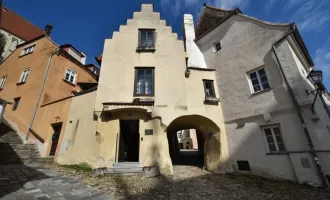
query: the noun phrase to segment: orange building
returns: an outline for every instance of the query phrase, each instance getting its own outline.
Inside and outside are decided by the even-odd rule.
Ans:
[[[72,98],[77,92],[97,86],[97,73],[95,73],[96,67],[92,65],[85,65],[86,55],[75,48],[71,45],[67,44],[62,46],[57,45],[47,34],[43,35],[17,46],[17,48],[0,66],[0,97],[14,104],[7,106],[4,117],[12,126],[16,128],[22,138],[28,142],[37,144],[42,157],[57,155],[59,147],[61,143],[63,134],[61,134],[65,127]],[[51,32],[51,27],[47,26],[46,31]]]

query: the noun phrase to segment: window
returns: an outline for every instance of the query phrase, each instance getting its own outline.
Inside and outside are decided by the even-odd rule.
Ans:
[[[135,86],[134,95],[137,96],[153,96],[154,94],[154,68],[136,68],[135,73]]]
[[[215,98],[215,94],[213,80],[203,80],[204,86],[205,96],[208,97]]]
[[[215,43],[214,44],[214,48],[215,52],[220,51],[222,49],[220,41]]]
[[[12,109],[13,111],[17,110],[20,100],[20,97],[16,98],[14,98],[14,101]]]
[[[247,161],[237,161],[237,164],[239,171],[251,171],[249,164],[249,162]]]
[[[26,69],[24,69],[22,73],[21,77],[19,81],[19,83],[25,83],[29,74],[30,69],[28,68]]]
[[[76,72],[69,68],[66,69],[65,77],[64,79],[69,82],[73,84],[75,83],[76,74],[77,74]]]
[[[31,45],[23,49],[22,55],[25,55],[33,52],[36,45],[34,44],[32,45]]]
[[[7,76],[3,76],[0,83],[0,89],[3,89],[6,81],[7,80]]]
[[[138,48],[154,48],[155,46],[155,30],[149,29],[140,29],[139,32],[139,43]]]
[[[271,152],[286,151],[284,144],[283,137],[282,139],[281,132],[279,126],[270,126],[263,128],[263,129],[265,136],[266,141],[268,146],[268,151]]]
[[[254,92],[258,92],[263,90],[271,88],[270,87],[269,82],[264,68],[260,68],[262,69],[259,69],[250,73],[249,74],[249,78],[251,86],[251,90]]]

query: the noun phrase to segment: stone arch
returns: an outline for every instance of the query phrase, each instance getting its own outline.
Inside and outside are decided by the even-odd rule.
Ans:
[[[220,159],[221,150],[220,141],[220,128],[210,119],[206,117],[199,115],[184,115],[186,116],[181,116],[173,120],[166,129],[169,146],[170,155],[173,163],[173,161],[176,149],[174,148],[175,144],[176,132],[180,130],[187,129],[195,129],[197,133],[198,141],[198,147],[203,146],[203,154],[204,168],[211,171],[216,170],[213,166],[216,166]]]

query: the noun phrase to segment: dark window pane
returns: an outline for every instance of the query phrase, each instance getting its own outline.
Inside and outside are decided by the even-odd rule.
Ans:
[[[280,129],[278,128],[273,128],[274,134],[277,135],[281,135]]]
[[[270,87],[269,83],[267,82],[263,82],[262,84],[264,89],[269,89]]]
[[[261,70],[258,70],[259,75],[261,76],[265,75],[265,70],[263,69],[259,69]]]
[[[213,89],[214,89],[213,85],[213,81],[204,81],[204,88],[206,97],[215,97],[215,94]]]
[[[268,82],[267,76],[265,75],[261,76],[260,75],[261,82]]]
[[[255,85],[259,85],[259,83],[258,79],[251,79],[252,84]]]
[[[278,143],[283,143],[283,140],[281,135],[276,135],[278,136],[275,136]]]
[[[146,70],[146,75],[145,90],[145,94],[149,94],[148,95],[152,94],[152,70]]]
[[[73,83],[74,82],[74,78],[73,74],[70,78],[70,82]]]
[[[137,94],[142,94],[145,92],[143,91],[144,85],[144,70],[138,70],[137,75],[137,85],[136,83],[137,87]]]
[[[256,72],[254,72],[250,74],[250,78],[253,79],[257,78]]]
[[[279,151],[286,151],[285,147],[283,143],[279,143],[278,145]]]
[[[272,151],[277,151],[276,148],[275,144],[269,144],[269,150]]]
[[[257,92],[261,90],[260,86],[258,85],[254,85],[253,87],[255,92]]]

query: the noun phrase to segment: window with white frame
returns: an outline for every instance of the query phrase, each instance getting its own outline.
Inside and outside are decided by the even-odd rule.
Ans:
[[[259,69],[248,73],[248,75],[250,83],[251,90],[253,93],[268,89],[270,88],[270,86],[267,75],[264,67]]]
[[[7,79],[7,75],[5,76],[3,76],[0,83],[0,89],[3,89],[6,81]]]
[[[222,48],[220,41],[219,41],[217,42],[216,42],[212,45],[214,45],[214,51],[216,52],[221,50]]]
[[[36,45],[34,44],[32,45],[31,45],[23,49],[22,55],[25,55],[33,52]]]
[[[75,83],[76,75],[77,73],[73,70],[69,68],[67,68],[66,71],[64,79],[69,82],[73,84]]]
[[[30,69],[28,68],[26,69],[24,69],[22,73],[21,77],[19,81],[19,83],[25,83],[28,77]]]
[[[286,151],[283,139],[281,133],[280,127],[277,125],[273,125],[275,126],[271,126],[263,127],[262,129],[264,133],[264,134],[268,149],[268,152],[281,152]]]

